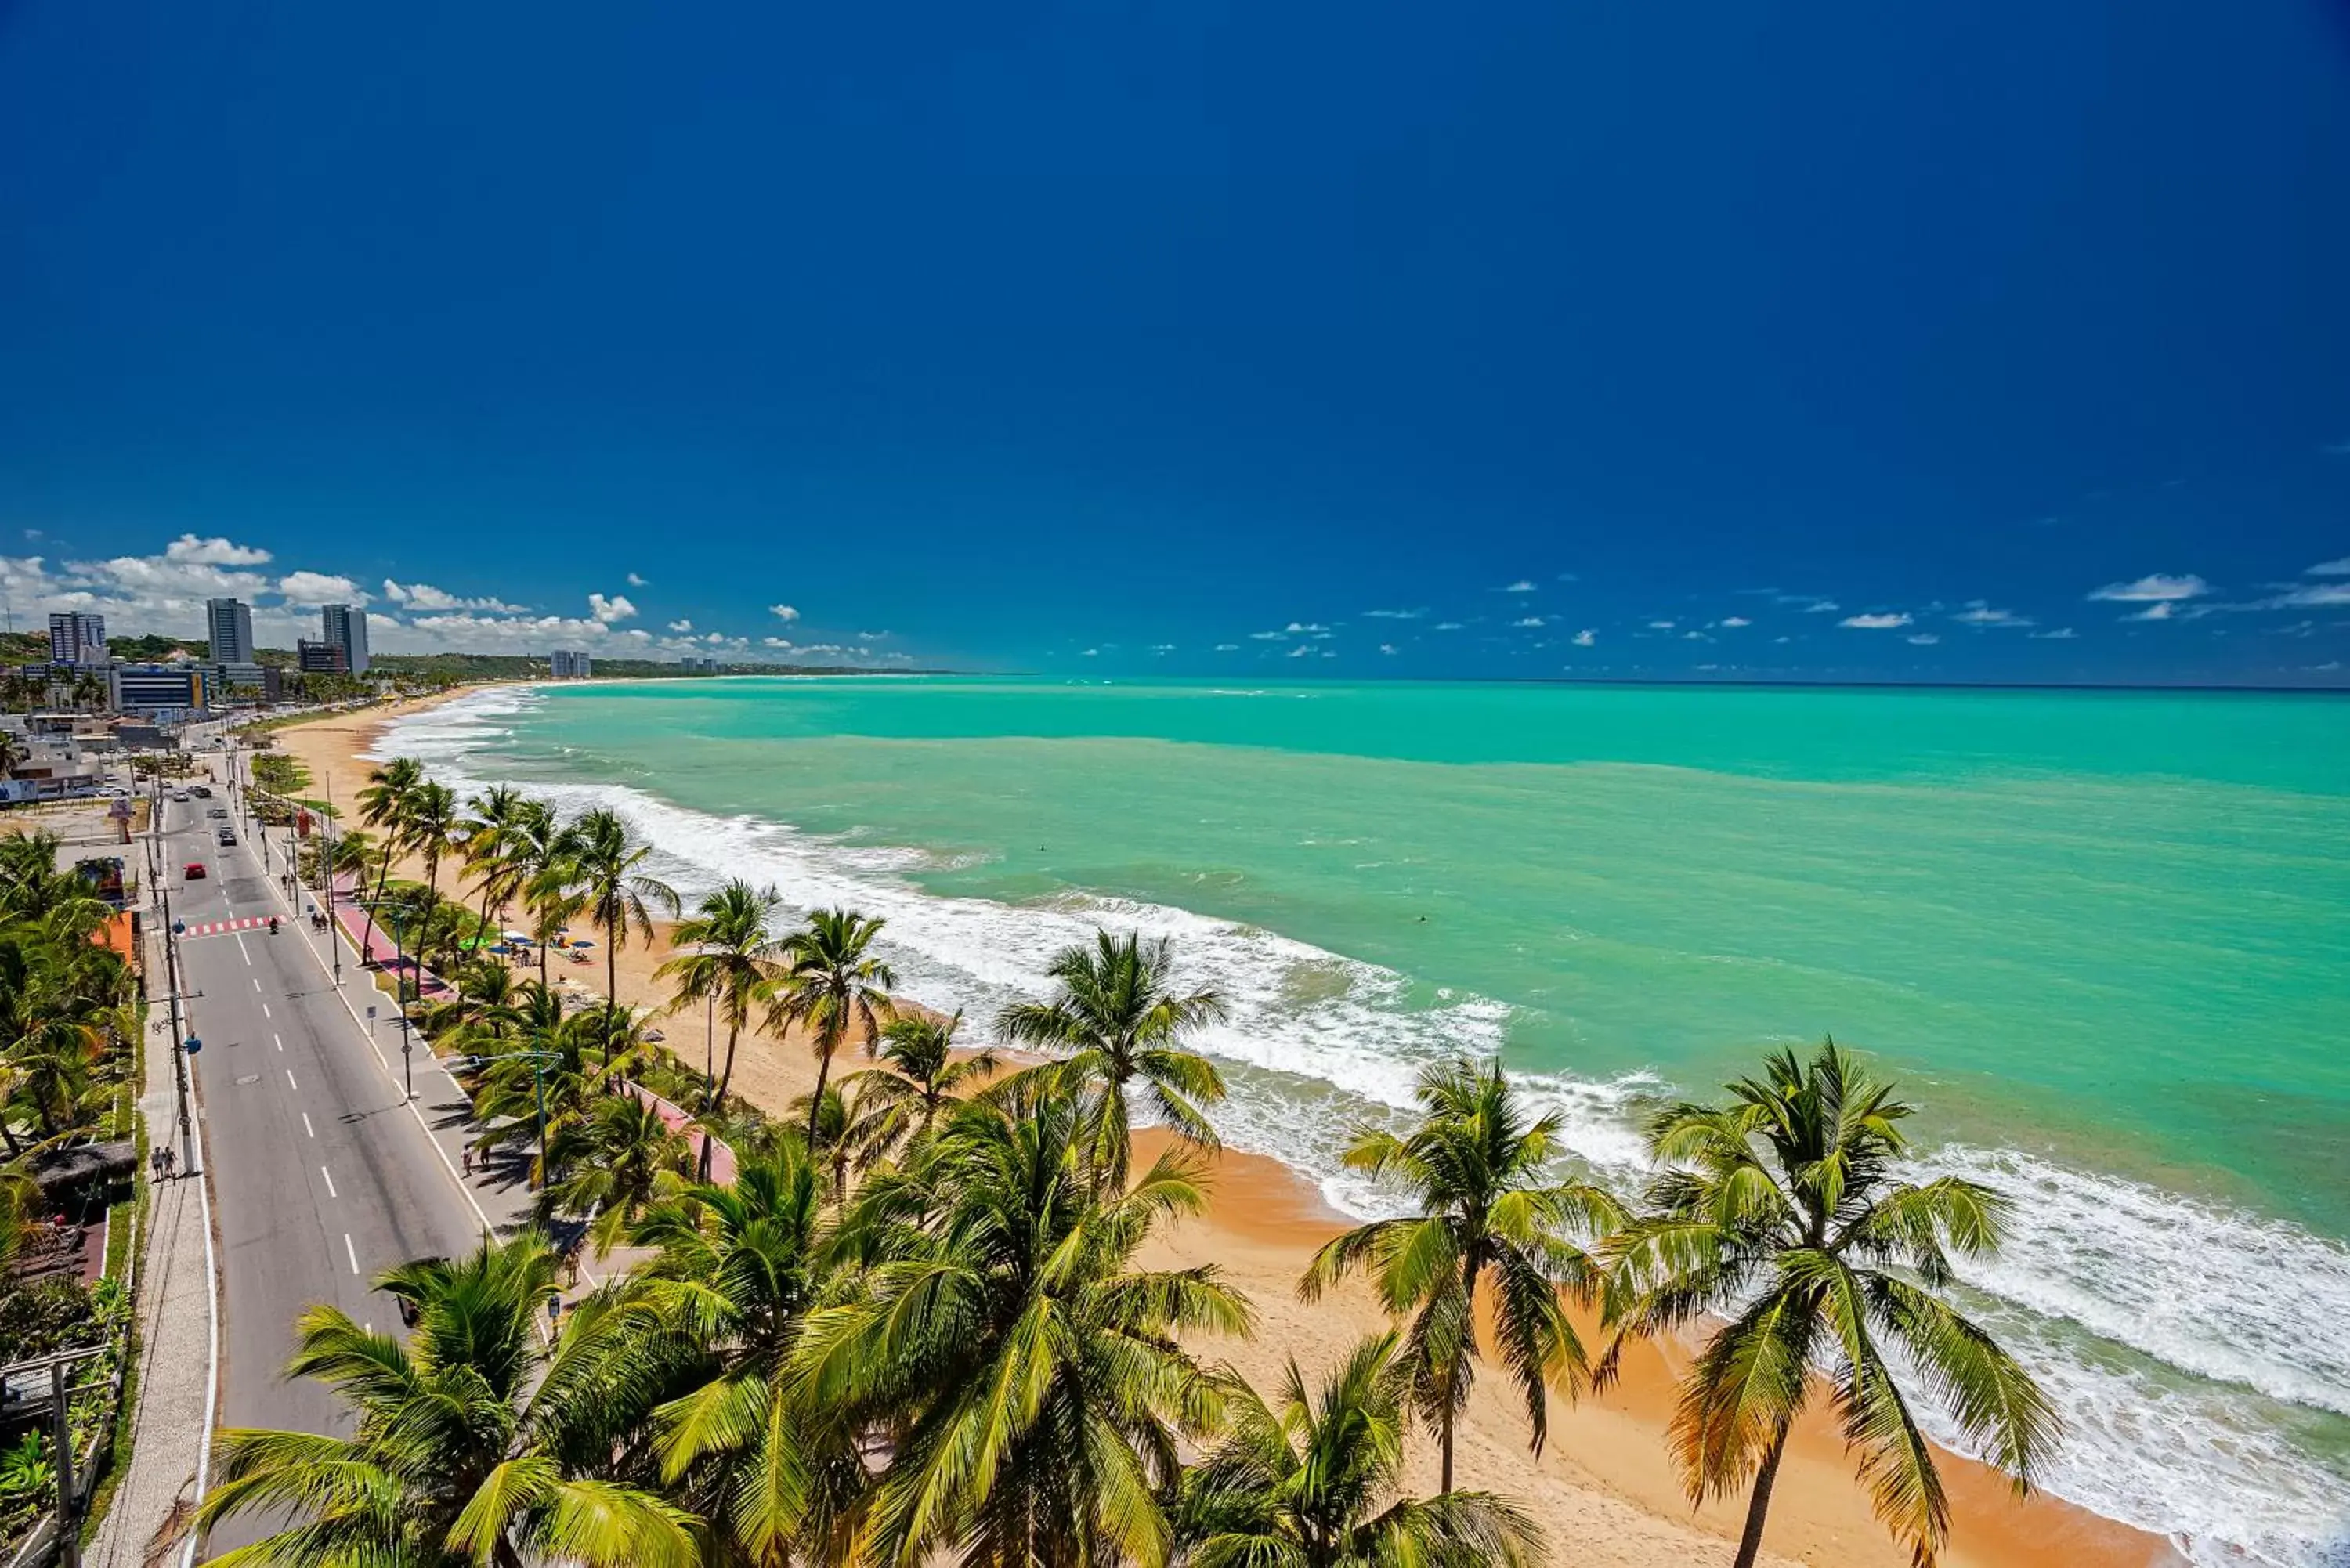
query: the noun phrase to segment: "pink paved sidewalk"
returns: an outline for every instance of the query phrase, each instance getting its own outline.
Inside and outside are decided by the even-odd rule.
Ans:
[[[729,1145],[713,1139],[693,1125],[693,1118],[684,1110],[639,1085],[629,1083],[626,1086],[639,1101],[654,1109],[672,1130],[684,1132],[687,1136],[697,1171],[705,1141],[712,1145],[711,1177],[715,1183],[731,1186],[736,1176],[736,1158]]]
[[[334,918],[358,950],[362,963],[378,967],[389,967],[400,961],[397,945],[388,934],[381,931],[358,901],[356,883],[347,873],[337,877],[334,894]],[[425,996],[448,989],[440,978],[420,969],[419,992]]]

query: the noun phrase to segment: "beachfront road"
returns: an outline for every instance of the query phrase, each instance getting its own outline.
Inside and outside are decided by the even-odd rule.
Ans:
[[[193,1066],[214,1200],[224,1290],[220,1424],[346,1432],[349,1424],[323,1388],[283,1378],[297,1315],[311,1303],[329,1303],[380,1331],[401,1333],[394,1301],[369,1287],[376,1272],[413,1257],[462,1254],[478,1243],[483,1229],[424,1127],[403,1101],[396,1038],[386,1041],[389,1072],[292,919],[273,938],[265,919],[290,912],[242,829],[238,846],[218,846],[210,808],[229,805],[224,789],[212,800],[164,801],[163,876],[173,918],[188,929],[180,942],[182,989],[203,993],[184,1003],[184,1030],[203,1041]],[[212,1552],[254,1539],[260,1529],[243,1521],[213,1534]],[[420,1094],[448,1089],[419,1044]],[[188,862],[203,862],[209,874],[192,882],[183,872]]]

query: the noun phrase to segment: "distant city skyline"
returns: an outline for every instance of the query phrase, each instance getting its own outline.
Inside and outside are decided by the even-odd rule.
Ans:
[[[0,385],[0,595],[17,617],[87,609],[125,632],[203,636],[206,599],[245,599],[257,641],[290,648],[330,603],[367,610],[376,653],[454,650],[1128,674],[2350,684],[2350,17],[2315,3],[2224,13],[2180,0],[1919,13],[1843,3],[1765,17],[1501,5],[1435,26],[1421,10],[1307,4],[1219,20],[1170,13],[756,14],[655,21],[625,6],[418,11],[395,37],[327,10],[276,14],[232,31],[185,9],[133,0],[128,14],[34,3],[0,22],[6,378]],[[425,79],[438,107],[421,118],[390,84]]]

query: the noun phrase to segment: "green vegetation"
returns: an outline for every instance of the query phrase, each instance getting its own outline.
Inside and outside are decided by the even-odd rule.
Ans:
[[[1742,1564],[1752,1561],[1788,1425],[1813,1397],[1837,1411],[1882,1519],[1923,1565],[1944,1547],[1949,1511],[1902,1385],[1925,1386],[2023,1488],[2047,1454],[2054,1417],[2015,1364],[1942,1300],[1950,1254],[1994,1247],[2002,1200],[1971,1183],[1899,1180],[1901,1105],[1839,1050],[1775,1056],[1722,1107],[1674,1106],[1654,1127],[1655,1179],[1632,1201],[1562,1171],[1555,1118],[1532,1116],[1497,1062],[1450,1061],[1423,1074],[1411,1123],[1360,1129],[1348,1161],[1409,1197],[1410,1213],[1349,1231],[1314,1257],[1297,1288],[1308,1300],[1363,1274],[1394,1323],[1310,1381],[1294,1361],[1273,1400],[1209,1358],[1217,1341],[1253,1334],[1255,1312],[1214,1266],[1149,1268],[1146,1250],[1166,1226],[1203,1210],[1221,1078],[1185,1041],[1223,1007],[1214,992],[1181,990],[1168,949],[1104,933],[1055,961],[1055,994],[1005,1010],[995,1031],[1050,1058],[1005,1075],[991,1053],[956,1059],[959,1024],[901,1003],[873,919],[833,909],[778,932],[779,896],[736,881],[702,899],[661,970],[676,1010],[726,1014],[726,1061],[683,1064],[612,992],[614,954],[676,903],[624,821],[599,812],[566,825],[546,804],[492,792],[466,811],[405,760],[377,769],[363,798],[380,915],[455,982],[415,1017],[469,1087],[482,1158],[522,1165],[546,1229],[378,1279],[416,1310],[406,1343],[314,1308],[290,1370],[332,1387],[354,1416],[355,1436],[231,1431],[205,1521],[264,1513],[278,1532],[217,1562],[320,1568],[357,1562],[883,1565],[952,1560],[986,1568],[1462,1568],[1544,1562],[1541,1533],[1522,1504],[1454,1483],[1453,1424],[1489,1358],[1514,1385],[1539,1453],[1551,1401],[1607,1383],[1632,1337],[1695,1328],[1706,1337],[1670,1438],[1692,1499],[1752,1490]],[[526,971],[463,954],[466,935],[519,919],[544,935],[585,918],[606,938],[607,995],[576,1002]],[[816,1057],[817,1088],[779,1120],[728,1096],[736,1042],[752,1019],[800,1031]],[[636,1264],[579,1302],[542,1348],[531,1334],[561,1263],[546,1235],[642,1250]],[[1132,1167],[1134,1096],[1179,1139],[1139,1174]],[[1404,1455],[1418,1426],[1441,1456],[1435,1494],[1408,1494]],[[693,1160],[692,1131],[731,1146],[733,1179]],[[854,1041],[878,1064],[832,1081],[835,1056]],[[1592,1355],[1569,1310],[1596,1314],[1605,1346]],[[422,859],[423,882],[391,876],[400,852]]]
[[[140,1023],[135,978],[123,958],[95,940],[115,913],[78,874],[58,871],[59,842],[52,836],[36,833],[0,837],[0,1364],[96,1345],[99,1355],[76,1362],[69,1372],[68,1415],[71,1441],[85,1468],[111,1429],[130,1341],[131,1304],[117,1273],[90,1287],[78,1278],[79,1226],[40,1223],[51,1204],[36,1177],[64,1152],[100,1138],[130,1138]],[[47,1432],[9,1432],[0,1457],[0,1541],[10,1540],[56,1503],[56,1466]],[[101,1171],[81,1183],[84,1202],[105,1204],[115,1182]]]

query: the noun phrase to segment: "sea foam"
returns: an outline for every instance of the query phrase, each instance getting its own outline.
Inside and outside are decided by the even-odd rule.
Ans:
[[[2350,1249],[2304,1230],[2018,1151],[1949,1147],[1920,1158],[1918,1175],[1957,1174],[1992,1183],[2017,1199],[2008,1243],[1998,1260],[1964,1268],[1970,1306],[1989,1321],[2065,1412],[2067,1437],[2043,1485],[2104,1515],[2165,1535],[2204,1567],[2350,1568],[2350,1466],[2336,1418],[2350,1407]],[[690,899],[735,875],[775,884],[795,906],[849,905],[887,920],[884,945],[910,998],[983,1022],[1007,1002],[1044,994],[1050,956],[1103,927],[1174,940],[1180,984],[1215,988],[1231,1010],[1199,1043],[1223,1065],[1233,1094],[1217,1121],[1229,1144],[1279,1158],[1316,1182],[1336,1208],[1365,1216],[1395,1211],[1396,1197],[1344,1170],[1337,1158],[1355,1125],[1399,1117],[1422,1066],[1448,1055],[1501,1049],[1511,1009],[1489,998],[1439,992],[1432,1006],[1411,1006],[1406,976],[1268,931],[1166,905],[1075,893],[1024,906],[925,892],[911,876],[936,864],[922,849],[841,841],[748,815],[728,818],[678,806],[628,786],[515,779],[499,770],[511,719],[544,700],[526,689],[480,693],[397,722],[397,747],[466,790],[494,781],[521,783],[570,812],[600,805],[617,811],[657,847],[657,870]],[[1647,1074],[1604,1081],[1526,1074],[1522,1083],[1539,1108],[1560,1116],[1565,1145],[1602,1179],[1627,1189],[1644,1169],[1633,1108],[1670,1087]]]

